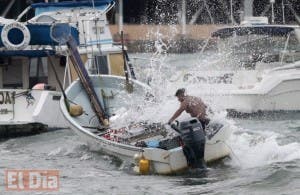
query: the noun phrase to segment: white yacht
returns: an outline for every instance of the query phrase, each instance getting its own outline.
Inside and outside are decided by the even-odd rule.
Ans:
[[[58,81],[60,81],[63,88],[67,87],[71,82],[77,78],[74,68],[69,58],[69,54],[66,46],[60,45],[52,39],[51,34],[52,26],[67,23],[71,26],[70,34],[76,40],[81,57],[86,67],[90,74],[102,74],[121,75],[125,75],[124,62],[127,67],[126,59],[123,54],[121,47],[113,44],[112,37],[107,22],[106,13],[116,4],[111,0],[98,0],[96,1],[73,1],[53,3],[39,3],[33,4],[26,9],[16,20],[0,19],[0,32],[1,36],[0,43],[0,136],[4,136],[12,134],[21,134],[29,132],[34,132],[51,128],[57,128],[68,127],[59,109],[59,101],[61,94],[61,88]],[[36,16],[24,23],[18,21],[28,13],[33,8]],[[53,70],[51,63],[55,67]]]
[[[190,91],[198,94],[211,103],[211,105],[217,109],[225,109],[239,113],[254,113],[264,111],[296,111],[300,110],[300,87],[300,27],[295,25],[269,25],[267,18],[261,17],[252,17],[245,21],[239,26],[224,27],[212,33],[212,38],[217,42],[218,50],[217,55],[204,66],[196,70],[184,74],[182,81],[186,82],[195,83]]]

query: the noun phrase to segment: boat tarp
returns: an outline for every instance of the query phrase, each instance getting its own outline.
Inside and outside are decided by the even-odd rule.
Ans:
[[[54,46],[59,44],[53,40],[52,39],[50,35],[51,31],[51,25],[42,24],[44,25],[38,24],[28,24],[26,25],[30,33],[30,41],[29,45],[49,45]],[[24,37],[22,33],[19,32],[21,31],[12,31],[8,35],[9,40],[13,40],[16,42],[22,42],[22,41]],[[71,34],[76,41],[78,44],[79,42],[79,33],[77,29],[75,27],[71,27]],[[2,40],[2,37],[0,37],[0,47],[4,47]],[[4,26],[0,26],[0,34],[1,34],[3,27]]]
[[[296,30],[295,29],[294,27],[282,26],[243,26],[239,27],[233,27],[223,28],[216,31],[212,33],[212,37],[228,38],[234,35],[241,36],[253,34],[263,35],[278,36],[285,36],[292,31]]]
[[[104,10],[115,1],[111,0],[96,0],[94,1],[90,0],[88,1],[75,1],[77,2],[71,1],[66,1],[55,3],[36,3],[31,5],[31,7],[35,9],[35,14],[36,16],[41,14],[45,12],[57,11],[65,9],[80,8],[88,7],[97,9],[98,10]]]

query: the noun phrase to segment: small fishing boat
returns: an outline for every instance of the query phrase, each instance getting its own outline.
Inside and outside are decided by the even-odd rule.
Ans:
[[[105,114],[108,118],[114,118],[109,127],[105,128],[92,108],[90,96],[85,93],[84,85],[78,80],[72,83],[66,90],[66,96],[70,102],[75,105],[83,107],[83,114],[74,116],[67,108],[64,99],[60,99],[60,106],[63,114],[70,126],[89,146],[91,150],[104,152],[134,164],[133,169],[139,173],[144,174],[152,173],[163,174],[169,174],[179,172],[189,167],[198,167],[203,165],[204,161],[209,162],[222,158],[230,154],[230,150],[226,144],[226,140],[230,137],[231,131],[228,124],[211,123],[204,132],[201,123],[196,119],[192,119],[187,121],[183,121],[177,125],[170,126],[159,123],[152,123],[145,121],[141,122],[127,121],[127,125],[123,127],[118,127],[118,116],[122,115],[119,110],[129,110],[138,105],[143,106],[147,98],[151,97],[149,86],[146,85],[136,80],[129,80],[132,86],[132,90],[128,91],[126,78],[118,76],[104,75],[91,75],[89,77]]]

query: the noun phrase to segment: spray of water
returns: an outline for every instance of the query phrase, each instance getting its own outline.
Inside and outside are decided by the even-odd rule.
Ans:
[[[229,123],[233,131],[231,138],[227,142],[228,146],[232,149],[233,153],[230,160],[227,162],[232,166],[237,166],[243,168],[248,168],[259,167],[274,163],[281,162],[292,161],[296,159],[300,159],[300,145],[298,142],[280,143],[278,140],[282,135],[276,131],[265,130],[255,131],[251,128],[247,129],[236,125],[233,119],[227,119],[225,110],[221,112],[215,112],[213,116],[210,116],[214,121],[222,123],[224,122]],[[154,74],[152,77],[158,79],[151,82],[151,86],[154,91],[156,91],[156,101],[147,103],[143,108],[141,113],[135,115],[136,119],[145,120],[149,120],[155,122],[166,122],[174,112],[178,108],[179,104],[174,96],[175,90],[180,87],[186,87],[189,94],[193,95],[197,95],[197,89],[198,91],[197,85],[189,84],[179,86],[164,75],[164,71],[159,74]],[[172,56],[167,56],[161,66],[165,66],[169,67],[171,66],[168,62],[168,58],[172,58]],[[190,115],[184,114],[178,119],[182,120],[187,119]],[[214,107],[208,100],[209,107]],[[167,67],[164,67],[159,70],[163,70]]]
[[[160,24],[149,31],[148,37],[155,37],[154,47],[155,51],[151,54],[140,54],[137,56],[148,57],[147,64],[144,59],[141,61],[137,61],[135,69],[139,80],[149,84],[152,89],[152,97],[138,104],[136,100],[129,99],[130,109],[121,108],[120,113],[116,119],[122,126],[132,121],[145,121],[166,123],[179,106],[179,103],[174,96],[176,89],[184,87],[189,95],[199,96],[214,110],[220,110],[215,108],[220,104],[212,101],[213,97],[205,97],[201,96],[202,92],[206,90],[212,94],[217,89],[212,89],[208,84],[206,89],[202,85],[201,89],[198,84],[192,80],[189,82],[184,81],[184,76],[190,72],[199,72],[201,77],[201,71],[221,70],[225,67],[219,66],[220,59],[229,58],[220,53],[213,53],[196,54],[174,55],[168,54],[168,49],[172,46],[172,42],[178,33],[176,27],[173,28],[172,33],[169,37],[164,36],[160,29]],[[222,123],[229,123],[233,131],[231,138],[226,142],[233,152],[232,157],[228,164],[235,166],[239,166],[243,168],[250,168],[262,166],[272,163],[289,161],[300,158],[300,144],[295,142],[284,144],[279,144],[278,139],[279,134],[272,131],[258,131],[252,132],[251,129],[246,129],[242,127],[238,127],[233,120],[226,119],[226,112],[221,110],[210,116],[211,120]],[[155,12],[158,12],[157,16],[166,17],[161,8],[157,7]],[[189,118],[188,114],[184,113],[178,120],[183,120]],[[172,23],[170,23],[170,28],[172,28]]]
[[[279,135],[273,132],[261,132],[249,133],[242,131],[244,130],[239,130],[239,134],[235,134],[231,137],[230,144],[239,160],[235,159],[229,163],[240,166],[243,168],[250,168],[262,166],[278,162],[285,162],[294,160],[300,158],[300,154],[299,150],[300,148],[300,144],[296,142],[291,143],[284,145],[279,145],[277,139]]]

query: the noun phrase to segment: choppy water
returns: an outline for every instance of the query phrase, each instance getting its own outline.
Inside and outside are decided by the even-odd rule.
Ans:
[[[189,172],[180,175],[166,176],[151,175],[147,176],[140,176],[132,174],[121,161],[101,153],[91,152],[78,136],[68,129],[49,132],[33,136],[9,139],[0,141],[0,194],[47,194],[43,192],[6,192],[4,182],[4,170],[9,169],[58,169],[60,173],[60,188],[58,192],[48,194],[166,194],[296,194],[300,194],[300,113],[290,113],[261,118],[241,119],[225,119],[231,121],[234,132],[228,143],[233,152],[232,156],[210,165],[207,171]],[[161,98],[163,106],[159,111],[149,114],[148,118],[156,120],[157,114],[161,120],[167,120],[170,115],[176,108],[176,99],[170,98]],[[188,57],[181,58],[177,56],[180,60],[175,63],[187,62]],[[172,94],[177,86],[171,87],[167,94]]]

